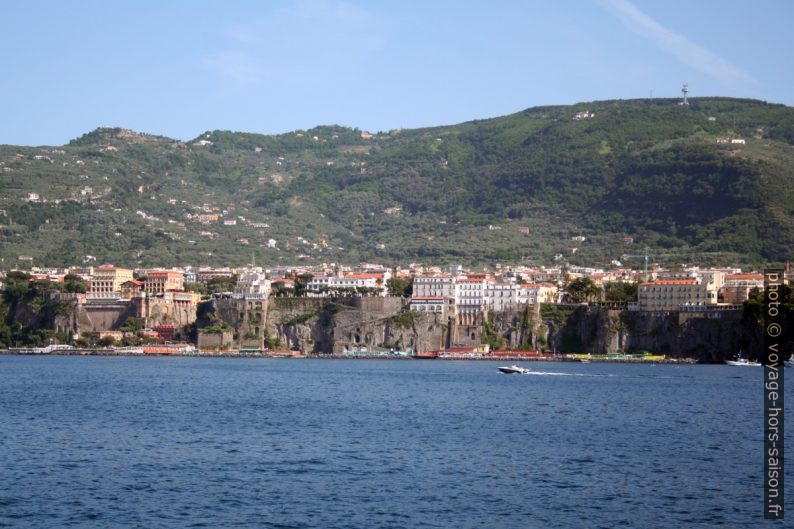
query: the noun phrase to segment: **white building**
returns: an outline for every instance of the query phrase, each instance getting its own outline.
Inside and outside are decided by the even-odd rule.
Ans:
[[[518,305],[532,305],[540,303],[557,303],[559,294],[557,286],[553,284],[545,283],[524,283],[519,285],[518,292]]]
[[[271,281],[266,278],[266,274],[260,269],[250,269],[241,272],[238,276],[237,283],[235,287],[234,293],[236,297],[248,299],[265,299],[269,296],[271,288]]]
[[[183,267],[184,279],[184,283],[196,283],[198,279],[197,278],[197,273],[195,269],[191,266]]]
[[[481,313],[485,307],[485,292],[487,281],[486,276],[473,275],[458,280],[455,285],[455,304],[457,315],[471,315]]]
[[[484,297],[485,305],[489,311],[502,311],[516,308],[519,304],[518,285],[511,283],[501,283],[489,282],[485,284]]]
[[[326,290],[331,289],[371,289],[378,290],[378,295],[383,296],[387,296],[387,291],[386,282],[392,277],[389,271],[377,273],[349,273],[343,276],[314,276],[307,286],[308,290],[321,294]]]
[[[441,297],[412,297],[409,308],[412,311],[423,312],[427,312],[441,314],[445,314],[445,300]],[[451,298],[448,298],[448,303],[451,302]]]
[[[724,271],[720,270],[712,269],[695,272],[695,276],[701,278],[703,283],[712,283],[715,290],[719,290],[723,285],[725,281],[726,275]]]
[[[450,298],[455,298],[455,291],[456,277],[451,274],[441,274],[439,275],[424,275],[416,276],[413,281],[413,293],[412,297],[423,298],[431,297]]]

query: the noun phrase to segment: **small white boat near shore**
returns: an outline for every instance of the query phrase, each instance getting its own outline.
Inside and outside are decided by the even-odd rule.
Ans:
[[[760,362],[752,362],[745,358],[740,357],[735,360],[726,360],[725,363],[730,366],[761,366]]]
[[[515,365],[509,366],[502,366],[497,368],[501,373],[508,374],[527,374],[531,373],[531,369],[522,367]]]

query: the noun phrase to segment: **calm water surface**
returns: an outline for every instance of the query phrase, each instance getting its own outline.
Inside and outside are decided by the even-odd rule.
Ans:
[[[501,376],[492,362],[267,360],[259,359],[47,357],[0,357],[0,527],[146,527],[382,528],[655,528],[784,526],[761,519],[762,419],[761,369],[714,366],[664,366],[609,364],[529,364],[540,374]],[[793,406],[791,380],[786,395]]]

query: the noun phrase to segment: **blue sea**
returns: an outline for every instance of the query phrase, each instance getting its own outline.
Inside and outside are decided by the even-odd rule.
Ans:
[[[0,527],[125,527],[392,528],[672,528],[784,526],[762,519],[762,369],[746,367],[559,363],[526,363],[535,375],[502,375],[493,362],[93,357],[26,357],[0,356]],[[785,395],[792,406],[792,380]]]

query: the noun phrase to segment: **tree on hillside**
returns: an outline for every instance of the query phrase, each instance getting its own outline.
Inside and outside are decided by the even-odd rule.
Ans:
[[[31,288],[30,276],[24,272],[16,271],[12,271],[7,273],[5,280],[6,284],[3,293],[4,302],[10,305],[18,303],[27,295]]]
[[[123,332],[136,333],[144,328],[144,322],[141,318],[130,316],[125,321],[124,325],[119,329]]]
[[[83,279],[78,276],[71,274],[67,274],[64,278],[64,284],[63,286],[64,292],[71,293],[85,293],[87,289],[87,283]]]
[[[185,283],[183,287],[185,291],[194,292],[203,295],[208,295],[207,285],[202,282],[195,282],[193,283]]]
[[[109,347],[114,346],[116,342],[114,337],[112,336],[104,336],[97,341],[97,345],[101,347]]]
[[[401,297],[410,297],[412,293],[412,280],[407,278],[392,277],[387,282],[387,288],[390,296]]]
[[[313,274],[301,274],[296,277],[294,281],[294,293],[296,297],[304,297],[307,292],[308,284],[313,278]]]
[[[212,277],[206,284],[206,293],[209,294],[234,291],[237,281],[237,275],[233,275],[229,277]]]
[[[575,303],[589,302],[597,300],[600,296],[601,290],[590,277],[584,277],[575,279],[567,283],[564,288],[565,292],[565,297],[568,302]]]
[[[631,282],[611,282],[606,284],[604,289],[605,295],[605,301],[623,303],[637,301],[638,291],[638,287],[637,283]]]

